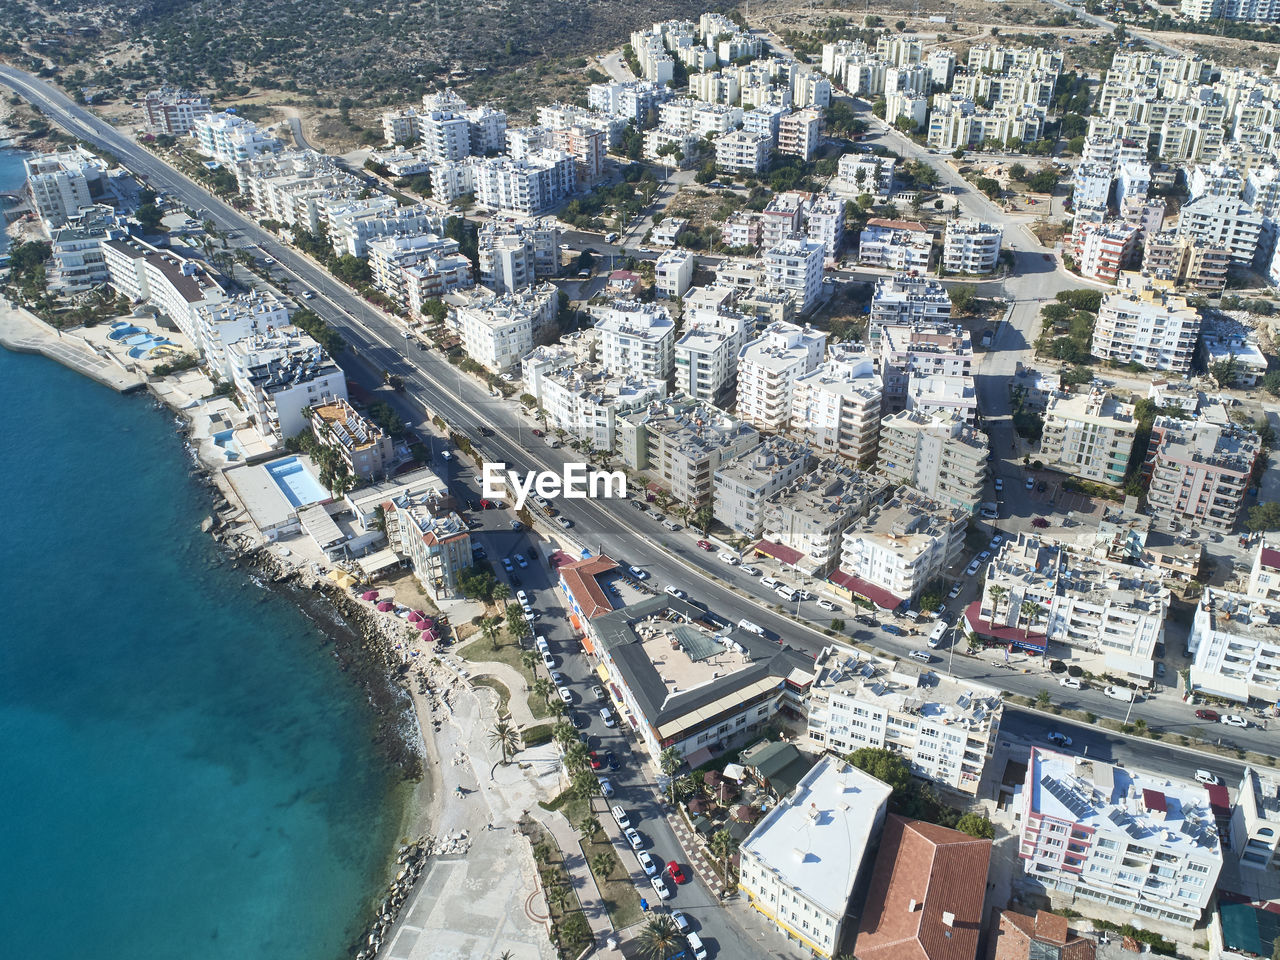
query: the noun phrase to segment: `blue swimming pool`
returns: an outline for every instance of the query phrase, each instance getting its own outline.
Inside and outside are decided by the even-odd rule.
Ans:
[[[126,322],[121,325],[119,321],[117,324],[113,324],[113,330],[108,335],[109,339],[115,341],[123,341],[135,336],[144,335],[148,332],[143,328],[132,325]]]
[[[238,460],[242,452],[234,438],[234,430],[228,429],[213,434],[212,438],[216,446],[222,448],[227,459],[230,461]]]
[[[297,457],[288,457],[268,463],[265,468],[273,481],[292,506],[297,507],[330,499],[330,495]]]

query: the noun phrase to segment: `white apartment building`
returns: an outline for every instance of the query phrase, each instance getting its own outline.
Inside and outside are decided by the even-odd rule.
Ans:
[[[199,308],[222,302],[226,297],[225,291],[201,263],[184,258],[174,252],[161,250],[133,237],[109,237],[101,241],[101,249],[111,285],[119,295],[134,303],[148,302],[169,318],[192,344],[200,348]]]
[[[612,452],[615,448],[618,419],[667,397],[667,383],[661,380],[610,376],[596,364],[572,362],[543,373],[539,378],[537,396],[546,416],[546,426],[550,429],[561,429],[595,449]]]
[[[368,256],[368,241],[384,237],[429,234],[443,235],[447,219],[425,205],[400,206],[394,197],[379,194],[363,199],[346,199],[326,205],[328,235],[336,256],[349,255],[362,258]]]
[[[1242,201],[1232,197],[1203,196],[1181,207],[1176,231],[1179,236],[1192,237],[1226,249],[1234,261],[1250,265],[1258,253],[1266,221]]]
[[[285,326],[239,339],[227,346],[227,357],[233,383],[241,399],[242,408],[264,439],[280,444],[310,427],[307,411],[324,398],[347,399],[346,379],[343,371],[309,335],[295,327]]]
[[[704,140],[695,133],[685,128],[659,127],[645,131],[643,157],[648,161],[677,169],[685,169],[691,167],[698,158],[705,144]]]
[[[809,107],[782,117],[779,123],[777,146],[778,152],[784,155],[795,156],[806,162],[811,160],[821,140],[821,113],[816,109]]]
[[[868,339],[873,345],[878,344],[883,326],[887,324],[918,325],[928,323],[945,323],[951,319],[952,305],[947,289],[936,280],[922,277],[916,278],[901,275],[877,280],[873,294],[868,330]]]
[[[414,107],[410,106],[382,112],[381,118],[384,140],[386,146],[416,144],[421,140],[421,125],[419,111]]]
[[[107,165],[99,158],[79,149],[55,153],[34,155],[23,160],[26,176],[26,188],[36,212],[50,232],[79,215],[81,210],[94,206],[94,194],[100,190]]]
[[[969,332],[962,327],[941,323],[888,323],[876,328],[880,333],[877,349],[879,357],[879,369],[883,382],[883,413],[890,414],[906,409],[913,394],[912,384],[933,377],[955,377],[972,379],[973,350]],[[914,394],[919,398],[922,392],[918,390]]]
[[[1247,591],[1250,597],[1265,600],[1280,601],[1280,537],[1273,533],[1263,534],[1256,551],[1250,574]]]
[[[755,550],[774,557],[794,570],[823,580],[839,561],[843,533],[856,519],[887,498],[891,489],[883,480],[833,459],[820,461],[811,472],[796,479],[769,499],[764,506],[763,540],[756,544]]]
[[[1129,160],[1117,166],[1116,173],[1116,208],[1123,208],[1126,202],[1132,200],[1146,200],[1151,183],[1151,166],[1146,160]]]
[[[530,216],[538,214],[573,194],[577,186],[577,170],[575,157],[566,151],[554,149],[541,149],[520,160],[505,157],[469,158],[466,163],[477,203],[491,208]],[[433,171],[433,196],[435,183]]]
[[[1170,598],[1161,570],[1114,562],[1043,541],[1024,532],[1003,544],[989,563],[980,606],[965,613],[972,630],[986,639],[1012,643],[1043,654],[1049,641],[1101,654],[1107,671],[1148,686],[1153,680],[1155,646],[1162,642]]]
[[[1134,224],[1118,220],[1104,220],[1100,222],[1083,221],[1078,214],[1069,243],[1068,249],[1075,259],[1077,269],[1082,277],[1090,278],[1113,284],[1117,282],[1121,272],[1130,264],[1136,252],[1140,232]]]
[[[759,337],[743,347],[738,358],[737,414],[763,431],[774,433],[782,431],[791,421],[791,400],[796,379],[813,371],[821,361],[826,345],[826,333],[789,323],[775,323],[768,326]]]
[[[774,140],[765,134],[736,130],[715,139],[715,162],[718,169],[735,173],[759,174],[767,168],[773,147]]]
[[[860,464],[867,463],[875,454],[881,413],[882,379],[876,372],[873,358],[856,343],[836,343],[830,345],[826,359],[810,372],[795,378],[792,390],[789,435],[808,444],[819,456],[835,455]]]
[[[949,416],[954,415],[972,425],[976,420],[977,400],[975,381],[971,376],[934,374],[930,375],[913,375],[908,379],[905,409],[928,415],[941,414]]]
[[[238,163],[252,160],[263,154],[279,153],[283,151],[283,143],[276,137],[258,130],[255,123],[230,112],[203,115],[195,119],[191,127],[191,133],[200,152],[231,169]]]
[[[820,760],[785,801],[773,807],[754,828],[740,848],[739,886],[753,908],[765,916],[790,939],[797,939],[816,957],[831,958],[848,936],[855,892],[861,890],[873,861],[869,854],[884,824],[891,790],[886,784],[830,755]]]
[[[463,346],[469,357],[491,371],[501,373],[517,367],[524,356],[532,350],[535,334],[554,321],[557,308],[556,290],[549,282],[514,293],[492,293],[481,288],[471,295],[453,294],[448,301],[454,304],[452,321],[461,336]]]
[[[1280,782],[1272,771],[1261,773],[1246,764],[1235,806],[1232,810],[1230,838],[1232,850],[1244,870],[1274,871],[1280,859]]]
[[[1017,796],[1021,827],[1019,851],[1025,877],[1040,883],[1056,902],[1070,901],[1089,911],[1091,902],[1118,909],[1129,915],[1191,927],[1198,923],[1214,894],[1223,859],[1215,816],[1202,785],[1163,772],[1150,773],[1033,747],[1022,790]]]
[[[749,317],[719,305],[707,309],[694,306],[696,298],[692,295],[685,303],[685,323],[681,337],[674,345],[675,394],[724,407],[732,395],[737,381],[738,355],[746,341],[747,331],[754,324]]]
[[[1109,203],[1114,169],[1111,164],[1082,162],[1074,172],[1072,197],[1074,206],[1104,207]]]
[[[287,326],[289,314],[285,305],[268,287],[208,303],[198,303],[194,309],[194,331],[197,335],[193,342],[199,352],[207,369],[216,376],[228,381],[233,378],[228,353],[229,345],[245,337]]]
[[[1104,295],[1095,325],[1091,348],[1092,355],[1103,360],[1112,360],[1122,365],[1135,362],[1151,370],[1165,370],[1183,374],[1189,371],[1201,327],[1201,312],[1188,305],[1185,297],[1174,294],[1134,273],[1124,273],[1119,279],[1116,292]]]
[[[831,583],[872,601],[882,608],[892,609],[914,598],[959,557],[969,516],[964,510],[946,505],[909,487],[900,487],[886,503],[874,508],[846,531],[843,537],[839,572],[828,578]]]
[[[76,294],[88,291],[102,283],[109,282],[110,276],[102,250],[102,244],[115,224],[113,219],[91,219],[86,222],[54,230],[51,235],[51,254],[53,266],[49,273],[50,288],[64,294]]]
[[[308,150],[295,150],[277,154],[264,154],[235,168],[240,193],[247,198],[262,218],[275,220],[286,226],[296,225],[313,233],[319,232],[329,209],[336,209],[358,199],[364,188],[363,182],[341,168],[333,157]]]
[[[428,595],[436,599],[452,598],[460,595],[459,575],[474,564],[470,534],[466,521],[448,505],[452,502],[447,493],[432,485],[427,490],[403,492],[389,500],[384,519],[390,549],[409,560],[416,576]]]
[[[753,427],[711,406],[673,400],[618,419],[617,451],[628,467],[643,472],[668,491],[675,500],[696,508],[712,497],[714,473],[722,463],[741,455],[760,443],[760,435]]]
[[[1180,11],[1182,15],[1194,21],[1203,22],[1215,20],[1226,20],[1256,23],[1273,23],[1280,22],[1280,7],[1272,0],[1181,0]]]
[[[470,139],[470,125],[466,117],[447,109],[426,110],[417,117],[421,148],[432,164],[460,162],[472,154],[472,147]]]
[[[859,237],[858,262],[863,265],[885,269],[912,276],[919,276],[927,272],[933,243],[933,234],[919,223],[873,218],[868,220]]]
[[[986,435],[972,428],[961,416],[905,410],[885,418],[881,423],[877,470],[895,484],[912,487],[949,506],[973,513],[982,499],[987,470],[988,441]]]
[[[665,251],[660,255],[655,263],[655,292],[661,297],[674,298],[683,296],[691,285],[696,264],[696,257],[690,250],[674,249]]]
[[[666,307],[658,304],[627,300],[614,300],[610,304],[591,309],[596,321],[601,361],[606,371],[613,375],[671,381],[674,359],[675,325]]]
[[[1280,602],[1252,597],[1215,588],[1206,588],[1194,617],[1187,643],[1192,660],[1190,675],[1190,690],[1246,704],[1256,701],[1273,704],[1280,701]]]
[[[917,776],[976,797],[987,760],[993,755],[1003,712],[1000,690],[966,680],[937,676],[909,660],[880,659],[849,647],[832,645],[823,649],[815,660],[816,677],[810,689],[807,734],[812,750],[843,756],[862,748],[887,749],[901,755]]]
[[[386,236],[367,242],[367,254],[374,285],[399,306],[409,308],[416,302],[415,314],[420,314],[422,304],[429,300],[474,285],[471,261],[460,254],[457,242],[449,238],[430,234],[413,236]]]
[[[840,194],[856,196],[865,193],[883,196],[892,194],[894,187],[894,177],[897,161],[893,158],[883,158],[873,154],[861,153],[847,153],[838,158],[836,178],[832,181],[832,189]]]
[[[950,273],[973,274],[983,274],[992,272],[998,263],[1001,246],[1002,229],[998,226],[969,219],[953,219],[947,221],[944,234],[942,259],[944,268]]]
[[[805,213],[806,237],[812,242],[818,243],[823,246],[827,260],[834,262],[838,255],[844,240],[845,208],[844,202],[833,197],[821,196],[816,198],[806,206]]]
[[[802,313],[816,303],[821,293],[823,264],[825,249],[821,244],[798,238],[791,238],[782,241],[766,250],[763,255],[766,288],[773,293],[790,295],[795,300],[798,311]]]
[[[1192,421],[1160,416],[1153,422],[1147,466],[1150,476],[1146,509],[1158,526],[1166,530],[1209,530],[1230,536],[1236,526],[1262,445],[1259,435],[1231,421],[1225,406],[1215,406]]]
[[[662,83],[640,80],[592,84],[588,90],[588,107],[608,115],[622,117],[642,124],[651,110],[656,111],[662,103],[676,96],[676,92]]]
[[[1136,431],[1133,406],[1094,389],[1088,394],[1050,397],[1045,413],[1040,458],[1048,468],[1079,478],[1112,485],[1122,484],[1128,468]]]
[[[739,535],[754,538],[761,536],[764,525],[765,502],[806,472],[810,457],[806,446],[779,436],[772,436],[742,455],[721,465],[713,474],[713,505],[716,519]]]
[[[479,282],[490,289],[501,292],[514,292],[541,280],[556,276],[560,272],[559,226],[553,217],[515,223],[495,217],[482,223],[478,236],[478,252]]]

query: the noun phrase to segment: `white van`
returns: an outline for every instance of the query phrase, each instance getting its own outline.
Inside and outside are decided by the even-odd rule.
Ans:
[[[769,577],[765,577],[760,580],[762,585],[770,589],[776,589],[784,584],[780,579]]]
[[[928,648],[937,648],[950,627],[944,620],[939,620],[933,629],[927,642]]]
[[[696,932],[690,932],[686,936],[689,949],[695,960],[705,960],[708,956],[708,952],[705,946]]]
[[[797,602],[800,598],[800,592],[797,590],[785,584],[780,584],[774,588],[775,593],[788,602]]]
[[[1104,691],[1104,696],[1124,702],[1131,702],[1135,700],[1135,691],[1129,688],[1112,686],[1107,686]]]
[[[756,624],[746,619],[742,619],[737,624],[740,629],[754,633],[763,637],[765,632],[763,628]]]
[[[549,645],[547,640],[542,636],[536,636],[535,645],[538,651],[542,653],[546,653],[549,652]]]
[[[909,652],[908,656],[911,658],[924,663],[929,663],[932,661],[932,657],[927,651],[919,650],[914,650]]]

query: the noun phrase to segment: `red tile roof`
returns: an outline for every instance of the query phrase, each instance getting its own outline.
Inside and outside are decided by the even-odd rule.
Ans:
[[[596,616],[610,612],[614,609],[597,578],[620,567],[615,561],[602,554],[559,566],[559,573],[562,581],[580,610],[583,617],[589,620]]]
[[[993,625],[990,621],[980,620],[981,599],[972,601],[964,611],[964,616],[972,630],[982,638],[1012,643],[1020,647],[1044,653],[1047,643],[1045,634],[1034,630],[1028,632],[1020,628]]]
[[[1280,567],[1280,551],[1263,546],[1261,549],[1261,565],[1270,568],[1276,568]]]
[[[974,960],[979,937],[992,842],[935,825],[891,815],[887,820],[854,950],[858,960]]]
[[[894,595],[889,591],[841,570],[837,570],[828,577],[828,581],[870,601],[882,608],[888,610],[893,610],[902,604],[903,600]]]
[[[1096,950],[1094,941],[1070,934],[1067,918],[1040,909],[1034,918],[1008,909],[1001,913],[995,945],[994,960],[1029,960],[1032,941],[1061,948],[1059,955],[1060,960],[1095,960]]]
[[[784,545],[766,540],[760,540],[753,548],[754,552],[772,557],[786,564],[793,565],[803,558],[804,554]]]

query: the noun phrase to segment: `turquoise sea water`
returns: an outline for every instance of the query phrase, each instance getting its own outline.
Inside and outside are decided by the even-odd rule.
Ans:
[[[5,515],[0,557],[0,955],[105,960],[328,960],[344,955],[364,905],[380,890],[401,813],[394,777],[371,745],[375,718],[364,693],[334,663],[324,634],[287,598],[257,585],[244,570],[233,569],[198,525],[211,508],[171,416],[144,395],[123,398],[43,358],[0,351],[0,406],[5,422],[0,445],[0,489]]]

